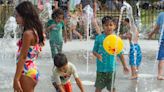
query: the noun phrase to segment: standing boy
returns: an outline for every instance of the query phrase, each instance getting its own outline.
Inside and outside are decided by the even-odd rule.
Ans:
[[[109,35],[113,34],[113,32],[116,27],[116,25],[113,18],[109,16],[105,16],[102,20],[103,30],[104,28],[104,33],[101,34],[96,37],[93,49],[93,55],[97,57],[96,61],[97,65],[97,73],[95,85],[96,89],[95,92],[100,92],[106,87],[109,92],[111,92],[112,89],[113,91],[114,92],[115,92],[114,82],[115,78],[116,68],[116,63],[114,55],[111,55],[106,52],[103,47],[103,42],[105,38]],[[126,62],[125,63],[124,57],[122,53],[121,52],[118,56],[120,57],[123,67],[123,69],[126,73],[127,72],[129,71],[127,67]]]

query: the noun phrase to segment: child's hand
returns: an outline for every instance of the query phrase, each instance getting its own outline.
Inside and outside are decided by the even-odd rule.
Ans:
[[[56,25],[57,24],[52,24],[50,27],[50,29],[53,29]]]
[[[97,56],[98,60],[102,61],[102,56],[99,54],[97,54]]]
[[[125,67],[123,67],[125,75],[126,74],[130,73],[129,72],[129,69],[126,65]]]
[[[132,36],[132,35],[129,31],[127,34],[126,32],[126,36],[131,42]]]
[[[15,79],[14,80],[13,84],[14,92],[23,92],[23,90],[19,81]]]
[[[147,39],[149,40],[152,39],[152,33],[150,31],[147,35]]]
[[[68,42],[67,41],[66,37],[65,39],[64,37],[64,43]]]
[[[97,19],[95,18],[94,17],[92,21],[94,25],[97,23]]]

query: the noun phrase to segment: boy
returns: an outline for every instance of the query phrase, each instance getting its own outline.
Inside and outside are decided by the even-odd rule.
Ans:
[[[70,79],[71,75],[73,75],[75,79],[76,83],[80,89],[82,91],[80,92],[84,92],[84,87],[83,89],[82,83],[79,77],[78,76],[75,66],[71,63],[67,61],[67,59],[65,55],[61,53],[59,53],[55,55],[54,60],[54,66],[57,67],[53,69],[52,82],[53,86],[55,87],[57,92],[72,92],[72,88],[71,86]]]
[[[156,25],[153,31],[148,34],[148,38],[150,39],[155,32],[156,34],[157,30],[158,32],[159,30],[161,35],[159,39],[160,43],[159,41],[160,44],[158,53],[157,60],[159,60],[158,65],[158,72],[157,79],[160,80],[164,80],[164,77],[162,76],[163,72],[164,60],[164,33],[163,35],[164,29],[164,12],[161,12],[158,16],[156,23]]]
[[[62,10],[58,9],[54,11],[52,15],[52,19],[49,20],[47,24],[47,28],[46,31],[49,32],[49,37],[50,41],[49,39],[51,49],[52,57],[52,59],[55,55],[56,54],[62,52],[63,40],[63,31],[64,33],[64,40],[66,43],[67,34],[66,36],[67,32],[66,33],[65,28],[63,20],[64,16],[63,14],[64,14]]]
[[[138,73],[139,67],[141,63],[142,58],[142,54],[140,46],[138,43],[139,33],[137,27],[136,28],[135,24],[130,24],[130,22],[128,18],[125,18],[124,21],[124,25],[126,25],[126,26],[130,31],[129,30],[126,34],[126,36],[129,40],[130,48],[129,59],[129,63],[131,67],[131,78],[129,79],[137,79],[138,77]]]
[[[116,63],[114,55],[111,55],[106,52],[103,47],[103,41],[108,35],[113,34],[114,29],[115,31],[116,25],[114,22],[114,19],[113,18],[109,16],[105,16],[102,20],[103,30],[104,28],[104,33],[101,34],[96,37],[93,49],[93,55],[97,57],[96,61],[97,65],[97,73],[95,85],[96,89],[95,92],[101,92],[102,89],[106,87],[109,92],[111,92],[112,89],[112,92],[115,92],[114,81],[112,80],[116,80],[115,79]],[[128,68],[127,67],[126,63],[124,59],[124,57],[122,53],[121,52],[118,56],[120,57],[123,67],[123,68],[125,72],[129,72]]]

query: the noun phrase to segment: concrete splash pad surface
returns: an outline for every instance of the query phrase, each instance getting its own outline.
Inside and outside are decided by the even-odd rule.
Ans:
[[[143,59],[141,67],[140,66],[139,79],[137,80],[129,80],[130,74],[128,75],[124,75],[122,71],[122,67],[119,61],[118,63],[117,72],[115,85],[116,85],[117,92],[163,92],[164,88],[163,89],[164,83],[163,81],[157,81],[156,78],[157,69],[156,65],[157,63],[155,59],[157,48],[158,50],[158,42],[156,41],[142,40],[140,43],[142,49],[143,55]],[[85,90],[85,92],[94,92],[95,88],[94,89],[94,84],[96,77],[96,72],[95,58],[90,51],[92,50],[93,44],[94,43],[92,40],[87,42],[88,41],[78,41],[74,40],[76,41],[69,42],[63,45],[63,51],[67,56],[69,61],[73,63],[76,67],[79,75],[83,83]],[[36,87],[35,92],[56,92],[51,84],[51,78],[53,63],[51,57],[50,49],[49,46],[49,42],[47,41],[45,46],[38,60],[37,64],[40,70],[41,76],[40,81],[39,81],[37,86]],[[3,66],[9,63],[3,63],[2,65],[0,62],[1,67],[0,68],[0,92],[13,92],[12,87],[12,80],[15,70],[15,66],[11,59],[6,59],[6,61],[4,62],[8,62],[13,63],[6,66]],[[80,92],[73,78],[72,77],[73,92]],[[86,67],[87,50],[89,50],[89,62],[88,73]],[[126,49],[129,49],[128,41],[124,41],[125,43]],[[128,56],[126,55],[125,57],[128,64]],[[102,92],[108,92],[105,88]],[[9,68],[6,67],[11,67]]]

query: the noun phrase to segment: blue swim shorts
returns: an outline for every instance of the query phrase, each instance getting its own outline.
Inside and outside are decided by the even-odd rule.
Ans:
[[[164,40],[162,40],[159,47],[158,55],[157,60],[164,60]]]
[[[131,44],[130,46],[130,50],[129,54],[130,52],[129,57],[129,62],[130,66],[137,66],[137,67],[141,64],[142,56],[141,48],[140,48],[139,44]]]

